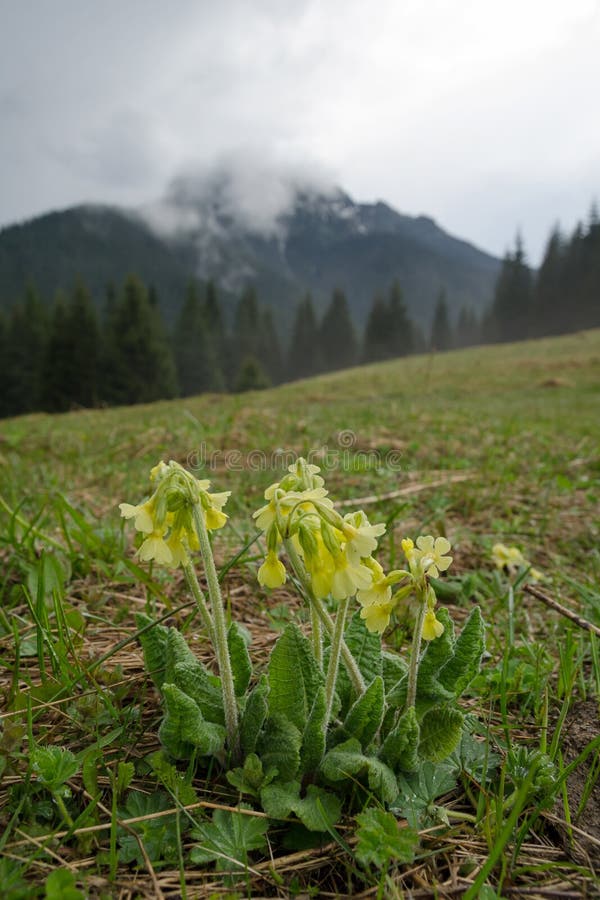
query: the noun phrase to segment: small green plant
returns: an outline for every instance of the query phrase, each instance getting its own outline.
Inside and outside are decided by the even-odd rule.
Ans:
[[[267,551],[257,577],[262,586],[274,589],[290,578],[299,586],[311,614],[309,637],[292,620],[285,626],[271,653],[266,671],[255,678],[245,633],[236,621],[227,626],[208,533],[226,523],[223,507],[230,493],[210,493],[208,481],[199,481],[175,462],[158,464],[152,471],[154,494],[140,505],[121,504],[121,513],[145,536],[138,551],[139,558],[182,567],[214,650],[219,674],[214,674],[198,660],[177,628],[160,625],[144,614],[137,614],[137,625],[147,668],[162,697],[164,716],[158,734],[165,752],[172,760],[212,760],[224,767],[229,783],[273,820],[297,819],[308,831],[329,832],[344,814],[366,809],[374,799],[384,807],[401,803],[408,777],[420,779],[450,756],[462,740],[465,718],[456,701],[477,673],[484,648],[484,626],[478,606],[473,609],[458,637],[446,608],[438,608],[433,583],[451,564],[449,541],[429,536],[401,542],[407,567],[386,573],[373,555],[386,526],[369,522],[363,511],[339,515],[316,468],[300,458],[281,481],[266,489],[266,504],[253,515],[265,535]],[[207,845],[196,852],[196,858],[208,859],[213,834],[225,829],[232,837],[230,858],[245,858],[232,851],[239,845],[259,847],[264,820],[215,818],[212,825],[201,828]],[[412,600],[415,610],[412,646],[408,660],[383,648],[382,636],[398,603]],[[204,595],[190,558],[196,549],[202,554],[208,597]],[[162,760],[160,767],[172,789],[178,782]],[[430,807],[432,786],[426,787],[423,804]],[[243,844],[247,830],[253,832],[250,845]],[[353,597],[360,607],[350,616]],[[278,556],[284,550],[289,570]],[[388,827],[382,817],[377,827]]]

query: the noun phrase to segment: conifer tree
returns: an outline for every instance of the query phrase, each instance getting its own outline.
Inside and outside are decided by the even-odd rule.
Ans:
[[[197,283],[191,280],[176,326],[174,337],[174,352],[181,395],[186,396],[198,394],[215,389],[215,384],[220,382],[216,368],[216,357],[214,344],[210,339],[204,313],[204,305],[201,300]]]
[[[131,275],[126,279],[122,293],[108,327],[108,349],[106,360],[109,376],[106,397],[112,403],[125,404],[149,401],[176,396],[177,390],[176,373],[172,353],[159,312],[150,306],[146,289],[137,276]]]
[[[227,378],[233,367],[232,362],[232,351],[231,344],[226,333],[221,306],[215,283],[210,279],[206,284],[204,297],[203,314],[208,339],[212,348],[214,364],[213,376],[211,390],[216,391],[225,390],[227,386]]]
[[[430,348],[439,352],[448,350],[452,347],[453,341],[452,329],[450,324],[445,292],[442,288],[436,305],[432,322],[430,341]]]
[[[69,315],[66,298],[62,292],[57,292],[51,313],[48,338],[44,354],[40,364],[42,385],[40,398],[42,408],[49,412],[62,412],[71,408],[73,384],[76,374],[73,362],[73,334],[70,328]]]
[[[522,340],[529,336],[532,317],[532,282],[531,273],[526,261],[521,235],[517,235],[514,253],[506,252],[496,285],[493,306],[493,313],[499,341],[511,341]]]
[[[26,289],[24,301],[15,305],[12,310],[7,325],[7,339],[5,359],[5,366],[8,376],[4,388],[6,409],[9,415],[15,415],[39,409],[41,400],[41,369],[47,336],[47,317],[36,289],[31,283]]]
[[[91,408],[98,402],[98,368],[100,353],[100,332],[97,314],[88,290],[80,280],[74,288],[68,308],[67,319],[67,328],[70,336],[71,352],[71,364],[74,376],[73,383],[69,392],[71,404]]]
[[[346,296],[342,290],[336,288],[333,292],[331,301],[325,313],[319,330],[321,357],[326,370],[336,370],[350,367],[356,364],[358,355],[358,346],[354,326],[351,318]]]
[[[364,362],[380,361],[390,357],[388,340],[389,324],[389,311],[384,299],[381,295],[377,294],[373,299],[365,329],[363,351],[363,358]]]
[[[288,357],[288,372],[291,379],[303,378],[317,373],[321,368],[321,364],[319,334],[311,296],[309,292],[302,301],[298,304],[292,332]]]
[[[558,334],[569,330],[569,323],[570,313],[566,313],[565,295],[568,289],[565,279],[565,249],[563,239],[557,224],[552,231],[547,242],[543,259],[537,274],[533,291],[531,334],[536,336]]]
[[[414,342],[413,325],[409,317],[400,286],[399,282],[395,280],[392,285],[389,295],[389,348],[391,357],[398,357],[410,354],[414,351]]]
[[[283,380],[284,370],[281,346],[271,310],[267,308],[262,311],[260,317],[258,347],[258,360],[272,384],[278,384]]]

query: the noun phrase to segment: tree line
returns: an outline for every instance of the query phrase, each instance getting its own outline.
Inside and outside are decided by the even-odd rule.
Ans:
[[[239,298],[231,320],[227,322],[215,283],[190,282],[174,326],[167,330],[155,291],[131,274],[119,289],[109,285],[101,315],[84,283],[79,281],[68,295],[59,293],[49,311],[32,285],[28,287],[22,300],[0,319],[0,373],[4,390],[0,393],[0,417],[41,410],[55,412],[81,407],[131,404],[211,392],[250,390],[364,363],[380,361],[429,350],[443,351],[477,344],[559,334],[600,325],[600,219],[594,206],[585,225],[579,224],[568,239],[556,227],[550,235],[539,271],[530,270],[520,236],[503,258],[491,305],[480,318],[471,308],[462,308],[455,318],[450,315],[444,288],[440,290],[428,335],[410,317],[398,282],[373,298],[363,332],[359,336],[344,292],[336,288],[320,320],[309,293],[298,304],[289,341],[283,346],[269,308],[261,305],[253,287],[247,287]]]

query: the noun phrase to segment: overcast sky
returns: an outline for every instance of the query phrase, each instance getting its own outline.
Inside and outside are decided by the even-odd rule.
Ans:
[[[584,217],[593,198],[600,199],[600,0],[321,0],[0,0],[0,225],[83,201],[138,205],[160,197],[173,175],[209,166],[225,154],[244,155],[311,171],[338,183],[358,201],[385,200],[403,213],[431,215],[447,230],[501,255],[520,227],[532,263],[537,263],[551,224],[558,219],[567,230]]]

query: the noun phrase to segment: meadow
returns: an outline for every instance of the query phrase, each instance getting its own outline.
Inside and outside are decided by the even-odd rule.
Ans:
[[[412,357],[326,375],[261,392],[197,397],[142,406],[23,417],[0,422],[0,896],[7,898],[294,896],[345,897],[579,897],[596,895],[600,872],[600,549],[600,330],[562,337]],[[201,478],[211,478],[213,491],[231,490],[228,525],[214,536],[214,551],[228,617],[247,628],[255,671],[265,669],[278,636],[289,622],[307,625],[305,609],[292,583],[267,591],[256,579],[265,548],[250,514],[263,503],[263,492],[297,455],[319,464],[341,512],[356,506],[387,527],[376,555],[386,570],[399,566],[402,538],[426,534],[448,537],[452,545],[453,567],[435,589],[459,629],[477,603],[487,627],[485,658],[461,701],[472,731],[447,763],[431,766],[412,780],[413,804],[394,805],[399,834],[407,827],[419,836],[409,853],[393,833],[386,853],[371,851],[354,811],[323,833],[275,825],[268,838],[214,816],[235,813],[242,797],[217,766],[157,764],[160,699],[143,663],[138,612],[182,631],[198,659],[215,666],[180,571],[149,566],[135,557],[134,534],[119,515],[119,502],[137,503],[147,491],[149,470],[160,460],[175,460]],[[399,608],[384,636],[388,646],[407,656],[410,646],[411,608]],[[528,565],[511,574],[495,566],[491,548],[497,543],[518,547]],[[215,854],[197,851],[197,834],[221,823]],[[245,819],[261,823],[265,815],[245,797]],[[533,583],[529,563],[540,574]]]

